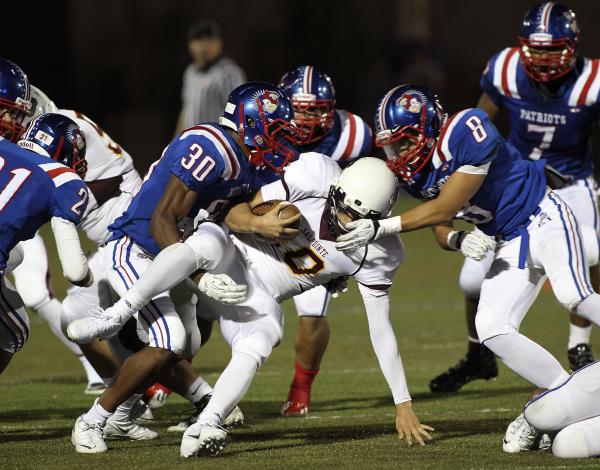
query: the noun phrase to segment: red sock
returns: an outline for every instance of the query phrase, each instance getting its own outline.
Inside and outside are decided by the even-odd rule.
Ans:
[[[311,387],[314,380],[320,369],[313,370],[305,369],[300,365],[296,361],[295,366],[295,373],[288,396],[288,401],[310,404]]]

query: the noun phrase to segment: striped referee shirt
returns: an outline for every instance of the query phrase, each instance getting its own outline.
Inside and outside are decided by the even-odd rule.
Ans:
[[[214,122],[222,115],[228,96],[233,89],[246,81],[244,71],[233,61],[227,57],[223,57],[207,70],[201,70],[193,63],[186,68],[183,77],[182,100],[182,107],[184,119],[184,128],[188,128],[201,123]]]

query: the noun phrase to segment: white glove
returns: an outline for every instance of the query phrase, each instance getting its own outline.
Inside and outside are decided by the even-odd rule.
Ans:
[[[238,284],[226,274],[219,274],[215,275],[208,273],[204,273],[198,284],[199,290],[206,295],[224,304],[237,304],[242,302],[246,299],[247,293],[247,286],[244,284]]]
[[[400,216],[380,220],[366,219],[360,219],[346,224],[345,227],[351,231],[336,238],[336,249],[345,253],[353,252],[373,241],[377,240],[388,235],[401,232],[401,225]]]
[[[496,247],[496,241],[491,237],[478,230],[476,230],[469,232],[458,232],[459,236],[453,238],[458,241],[453,247],[451,243],[449,243],[450,248],[460,249],[463,255],[476,261],[480,261],[484,259],[489,251],[494,251]],[[456,234],[457,232],[452,232],[449,236],[449,242],[452,237],[452,234]]]

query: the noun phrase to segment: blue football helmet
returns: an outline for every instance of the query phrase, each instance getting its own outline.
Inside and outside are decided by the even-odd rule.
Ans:
[[[573,11],[561,4],[553,2],[544,2],[533,7],[524,17],[519,37],[520,50],[520,58],[528,75],[534,80],[540,82],[548,82],[563,76],[572,70],[576,60],[575,55],[580,36],[579,27]]]
[[[25,132],[19,141],[18,145],[59,162],[73,169],[83,179],[87,170],[87,163],[85,159],[86,149],[85,138],[78,125],[71,119],[60,114],[48,113],[39,116],[30,122]]]
[[[24,72],[14,63],[6,59],[0,58],[0,135],[14,142],[18,140],[24,130],[23,122],[30,108],[30,87],[28,79]]]
[[[333,126],[335,107],[335,89],[329,76],[309,65],[305,65],[296,68],[288,72],[282,77],[278,86],[288,97],[292,103],[295,115],[294,119],[299,131],[294,139],[294,143],[301,146],[305,146],[318,141],[330,132]]]
[[[257,166],[266,166],[279,173],[298,155],[298,151],[294,148],[290,139],[297,131],[296,127],[293,122],[293,108],[287,97],[274,85],[264,82],[249,82],[239,86],[231,92],[227,101],[223,115],[219,120],[220,125],[237,132],[251,152],[250,162]]]
[[[402,180],[409,180],[421,170],[431,160],[437,141],[438,137],[447,117],[436,95],[426,87],[412,84],[408,84],[395,87],[384,96],[377,107],[375,118],[376,146],[384,148],[389,168],[397,174]]]

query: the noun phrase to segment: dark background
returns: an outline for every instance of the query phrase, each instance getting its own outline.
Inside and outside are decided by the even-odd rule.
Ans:
[[[436,88],[449,113],[475,105],[480,93],[478,81],[486,62],[493,53],[515,43],[522,16],[537,1],[409,0],[284,1],[280,0],[239,1],[145,0],[54,0],[41,3],[4,5],[2,9],[3,31],[0,56],[13,60],[23,68],[33,84],[41,88],[61,107],[81,111],[97,122],[132,154],[139,169],[143,171],[156,159],[172,137],[180,104],[181,75],[189,60],[187,52],[187,28],[194,20],[211,17],[220,23],[224,34],[226,54],[242,65],[249,79],[276,82],[285,71],[297,65],[310,63],[328,73],[336,85],[338,106],[359,114],[371,124],[377,102],[389,88],[409,80],[418,80]],[[573,0],[567,4],[576,12],[582,32],[580,54],[597,57],[600,43],[600,1]]]

